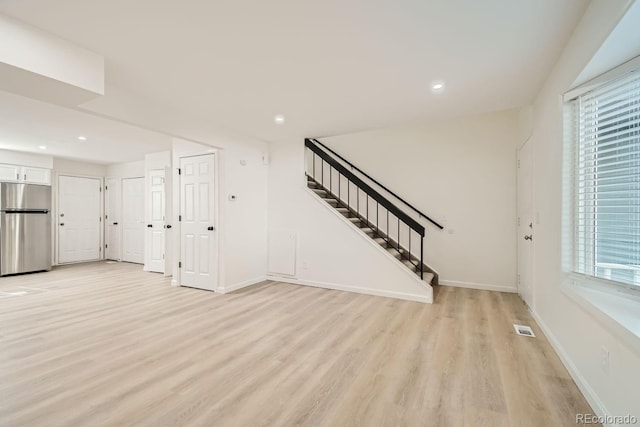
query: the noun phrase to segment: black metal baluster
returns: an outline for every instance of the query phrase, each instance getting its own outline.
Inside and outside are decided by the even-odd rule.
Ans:
[[[386,227],[387,243],[388,245],[390,242],[389,224],[389,211],[387,208],[386,213],[387,213],[386,218]]]
[[[323,189],[324,187],[324,159],[320,159],[322,160],[321,167],[321,182]]]
[[[313,153],[313,159],[312,157],[313,167],[313,176],[314,182],[316,179],[316,165],[315,163],[316,155],[317,154]]]
[[[408,253],[410,263],[412,263],[411,250],[411,230],[409,227],[409,236]]]
[[[341,203],[341,175],[339,171],[338,172],[338,199]]]
[[[421,238],[420,257],[420,274],[421,280],[423,280],[424,272],[423,253],[424,237]]]

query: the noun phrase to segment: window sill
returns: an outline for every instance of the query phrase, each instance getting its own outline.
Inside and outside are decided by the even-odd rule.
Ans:
[[[602,284],[596,280],[590,280],[584,277],[570,274],[562,287],[562,291],[588,312],[598,318],[605,327],[628,344],[635,352],[640,353],[640,300],[635,296],[611,290],[602,290]]]

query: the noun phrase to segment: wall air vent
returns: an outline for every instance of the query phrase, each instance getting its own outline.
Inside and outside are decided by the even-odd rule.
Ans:
[[[531,337],[535,337],[535,335],[532,330],[531,327],[522,325],[514,324],[514,328],[517,334],[519,335]]]

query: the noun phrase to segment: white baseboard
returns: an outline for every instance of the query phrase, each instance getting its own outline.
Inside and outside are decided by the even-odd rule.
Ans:
[[[256,278],[237,283],[230,285],[218,287],[215,292],[224,294],[229,293],[236,290],[250,286],[267,280],[267,276],[261,276]]]
[[[472,282],[455,281],[453,280],[439,279],[439,285],[448,286],[467,288],[473,289],[494,291],[503,292],[513,293],[517,293],[517,288],[508,286],[488,284]]]
[[[180,286],[177,281],[176,279],[172,279],[171,282],[171,286],[177,287]]]
[[[531,313],[538,325],[547,338],[553,348],[558,355],[563,364],[597,416],[604,417],[609,414],[600,398],[594,390],[579,371],[556,337],[534,310],[530,310]],[[612,426],[612,424],[604,424]]]
[[[358,287],[346,285],[324,282],[316,282],[272,275],[267,275],[266,279],[276,281],[293,284],[323,288],[328,289],[372,295],[426,303],[433,303],[433,290],[429,285],[427,290],[425,288],[425,295],[392,291]]]

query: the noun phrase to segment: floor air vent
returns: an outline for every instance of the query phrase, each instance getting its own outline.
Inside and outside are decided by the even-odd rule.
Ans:
[[[535,337],[535,335],[532,330],[531,327],[522,325],[514,324],[514,328],[517,334],[519,335],[531,337]]]

